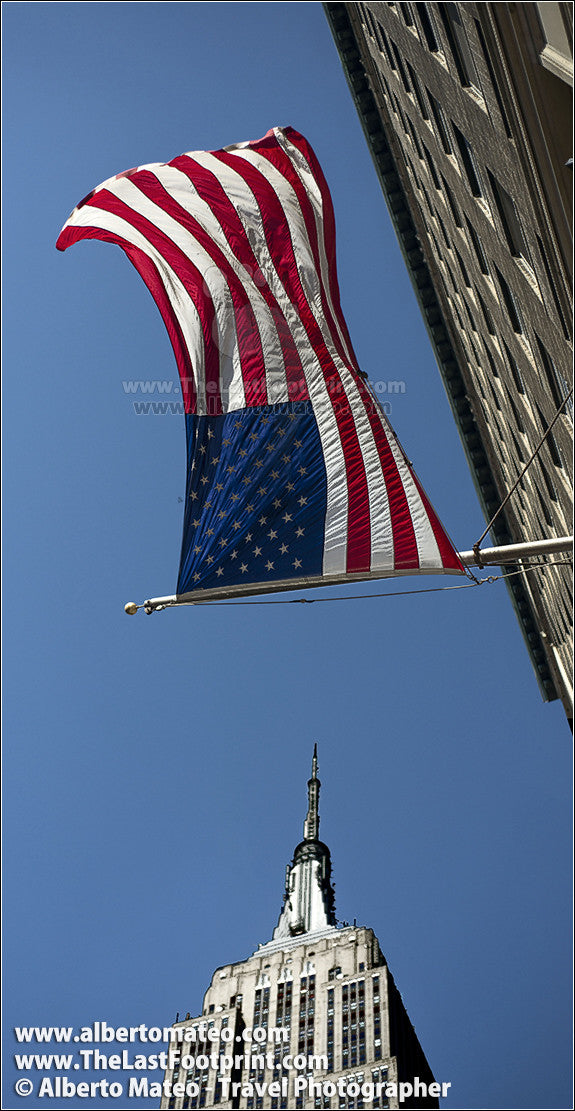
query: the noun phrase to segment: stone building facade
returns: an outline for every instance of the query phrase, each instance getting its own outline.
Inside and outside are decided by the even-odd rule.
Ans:
[[[562,3],[418,3],[328,3],[324,5],[430,336],[488,523],[517,482],[507,503],[491,526],[495,545],[571,535],[572,487],[572,239],[571,221],[572,153],[572,4]],[[507,581],[544,699],[560,698],[572,716],[572,659],[571,574],[564,557],[545,557],[545,566],[525,570],[525,562],[506,569],[519,572]]]
[[[274,1109],[439,1107],[439,1094],[446,1095],[449,1085],[436,1084],[373,930],[336,922],[329,850],[319,839],[317,756],[314,752],[303,838],[286,873],[284,904],[273,937],[246,960],[218,967],[206,992],[201,1016],[175,1022],[171,1051],[176,1055],[166,1073],[162,1108],[265,1108]]]

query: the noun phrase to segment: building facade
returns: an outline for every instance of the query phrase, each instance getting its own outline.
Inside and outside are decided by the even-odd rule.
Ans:
[[[496,545],[571,535],[572,529],[572,220],[572,5],[567,3],[418,3],[329,3],[324,5],[429,333],[485,515]],[[564,557],[545,557],[527,571],[525,562],[508,568],[508,585],[544,699],[561,698],[570,719],[572,715],[572,661],[571,572]]]
[[[449,1085],[436,1083],[372,929],[337,924],[329,848],[319,840],[319,780],[317,774],[317,754],[314,750],[303,837],[287,870],[283,907],[271,940],[261,945],[249,959],[217,968],[206,993],[201,1015],[174,1023],[173,1059],[165,1075],[162,1108],[265,1108],[274,1109],[439,1107],[439,1095],[446,1095]]]

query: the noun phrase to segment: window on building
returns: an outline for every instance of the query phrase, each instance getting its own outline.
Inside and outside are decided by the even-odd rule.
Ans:
[[[521,414],[509,390],[505,386],[505,390],[509,406],[513,414],[516,426],[519,432],[525,434],[525,425]]]
[[[470,238],[476,254],[480,268],[483,274],[489,277],[490,271],[486,256],[479,236],[475,229],[467,217],[465,217],[466,223]]]
[[[477,333],[477,329],[474,317],[469,304],[465,300],[465,306],[468,318],[473,332]],[[477,353],[474,348],[472,343],[473,350],[477,358]]]
[[[503,345],[508,363],[517,391],[522,394],[525,394],[525,385],[518,364],[504,341],[503,340]]]
[[[441,185],[437,171],[432,157],[425,143],[422,144],[425,159],[435,188],[439,191],[441,190]]]
[[[511,434],[516,454],[518,460],[524,464],[525,460],[522,448],[514,433],[512,431]]]
[[[383,47],[383,51],[386,55],[391,68],[395,71],[397,67],[393,53],[387,36],[381,27],[376,22],[376,27],[379,31],[379,36]]]
[[[507,137],[511,138],[512,134],[508,116],[504,104],[498,80],[494,70],[490,53],[488,50],[482,28],[478,20],[474,20],[475,27],[478,38],[488,70],[494,94]]]
[[[413,68],[407,60],[406,63],[406,67],[408,72],[412,90],[418,105],[422,118],[428,121],[429,117],[429,113],[423,92],[418,78]]]
[[[451,242],[444,226],[443,221],[439,220],[440,228],[443,238],[448,249],[450,250],[452,249]],[[437,217],[437,212],[436,215]]]
[[[569,385],[563,376],[559,374],[554,362],[538,335],[535,332],[535,336],[539,350],[541,361],[553,400],[557,409],[565,402],[569,394]],[[568,413],[572,418],[573,410],[573,403],[571,399],[564,407],[563,412]]]
[[[449,134],[447,122],[442,109],[439,103],[426,87],[427,95],[442,147],[445,153],[452,154],[452,146]]]
[[[552,430],[548,430],[550,422],[545,419],[539,406],[536,405],[542,432],[547,431],[546,442],[549,448],[550,455],[555,466],[562,469],[563,467],[563,460],[556,440],[553,434]]]
[[[492,354],[486,343],[485,348],[488,360],[490,367],[492,373],[495,378],[499,378],[499,372]]]
[[[404,132],[408,135],[408,129],[406,121],[406,118],[403,113],[400,105],[395,96],[394,97],[396,108],[396,114],[398,114],[402,124]]]
[[[452,214],[456,226],[461,228],[463,226],[460,212],[451,189],[442,174],[443,192],[447,198]]]
[[[490,335],[496,335],[495,328],[492,316],[483,298],[478,290],[476,288],[475,294],[479,302],[488,331]]]
[[[408,116],[407,118],[407,124],[409,131],[411,137],[420,160],[423,160],[423,155],[415,129],[412,124]]]
[[[453,56],[460,81],[464,87],[473,87],[479,91],[482,90],[475,62],[468,40],[466,32],[461,16],[460,5],[453,3],[438,3],[439,12]]]
[[[516,207],[512,198],[491,172],[487,171],[499,215],[510,251],[516,257],[522,257],[529,261],[529,254]]]
[[[544,264],[549,286],[565,338],[570,341],[570,329],[566,319],[553,277],[547,256],[541,239],[537,236],[538,243],[542,260]]]
[[[510,287],[498,269],[496,267],[496,272],[503,300],[506,308],[514,331],[519,334],[522,334],[524,330],[518,306]]]
[[[433,17],[429,3],[419,3],[417,8],[421,26],[428,49],[432,52],[439,52],[438,39]]]
[[[472,194],[478,198],[483,196],[483,191],[479,171],[472,148],[469,142],[452,121],[453,130],[461,158],[466,174]]]
[[[492,384],[488,382],[489,391],[491,395],[492,401],[496,409],[500,412],[502,411],[500,402],[496,391]]]
[[[435,250],[436,257],[442,262],[444,261],[442,253],[437,240],[433,232],[429,228],[429,234],[432,240]]]
[[[471,289],[471,282],[469,278],[468,272],[464,262],[458,250],[455,247],[455,251],[465,286]]]
[[[553,520],[547,503],[542,494],[540,489],[537,489],[537,493],[538,497],[546,524],[551,527],[553,526]]]
[[[406,92],[411,92],[411,88],[403,62],[399,51],[395,43],[392,40],[391,46],[396,62],[397,70],[400,76],[403,85]]]

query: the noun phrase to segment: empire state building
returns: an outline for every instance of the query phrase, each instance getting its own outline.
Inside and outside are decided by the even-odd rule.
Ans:
[[[177,1021],[173,1026],[172,1058],[165,1076],[161,1108],[281,1109],[318,1108],[438,1108],[450,1085],[436,1083],[372,928],[337,924],[329,848],[319,838],[319,790],[317,752],[314,748],[303,837],[287,870],[283,906],[272,937],[245,960],[218,967],[206,992],[201,1016]]]

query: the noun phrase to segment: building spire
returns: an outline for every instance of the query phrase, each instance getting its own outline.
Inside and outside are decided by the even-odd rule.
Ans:
[[[335,926],[335,899],[331,878],[331,861],[329,849],[319,838],[319,800],[320,782],[318,774],[317,743],[313,752],[311,777],[308,781],[308,809],[303,828],[303,841],[296,847],[291,865],[286,869],[286,885],[283,908],[273,936],[274,940],[321,930]]]
[[[317,742],[314,746],[312,762],[312,772],[311,777],[308,781],[308,810],[306,818],[304,822],[304,841],[317,841],[319,830],[319,793],[321,784],[317,775],[318,768],[317,751]]]

